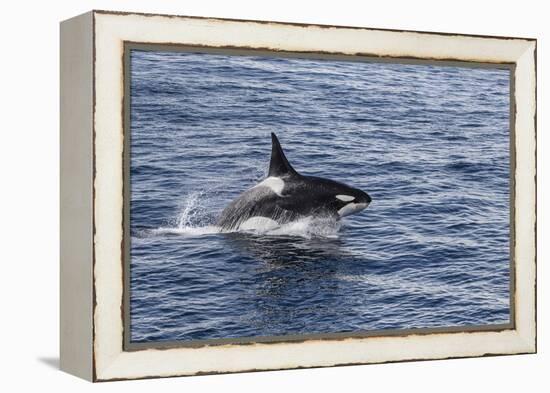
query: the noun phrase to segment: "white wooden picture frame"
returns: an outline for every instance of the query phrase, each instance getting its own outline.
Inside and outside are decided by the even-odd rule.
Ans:
[[[99,381],[345,365],[527,353],[536,351],[536,39],[491,37],[333,26],[306,25],[178,16],[92,11],[61,23],[61,349],[61,369],[90,381]],[[511,189],[512,319],[510,325],[475,329],[427,330],[355,335],[318,336],[261,342],[225,342],[192,346],[132,347],[125,344],[125,294],[127,284],[124,271],[125,247],[124,235],[125,173],[124,163],[125,145],[124,105],[125,85],[125,48],[130,44],[163,45],[209,48],[215,50],[256,51],[304,55],[355,56],[391,62],[409,61],[464,62],[508,65],[513,72],[513,120],[510,145],[512,154]]]

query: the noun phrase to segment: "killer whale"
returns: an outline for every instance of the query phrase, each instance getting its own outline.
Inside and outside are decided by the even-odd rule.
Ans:
[[[289,163],[275,134],[271,132],[272,148],[268,176],[262,181],[244,192],[227,206],[222,212],[216,224],[224,230],[247,230],[261,228],[269,230],[286,223],[310,216],[324,216],[336,219],[362,211],[369,205],[372,199],[366,192],[339,182],[319,177],[302,175],[297,172]]]

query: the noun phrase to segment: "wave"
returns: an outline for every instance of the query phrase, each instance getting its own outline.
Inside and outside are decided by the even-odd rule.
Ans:
[[[197,237],[216,234],[233,233],[241,233],[259,236],[291,236],[307,238],[337,238],[341,227],[342,223],[332,218],[311,216],[280,225],[269,219],[255,221],[244,227],[235,230],[225,230],[215,224],[215,220],[210,212],[207,201],[204,197],[205,191],[190,193],[184,200],[181,208],[177,215],[168,225],[154,229],[150,232],[156,235],[170,234],[188,237]]]

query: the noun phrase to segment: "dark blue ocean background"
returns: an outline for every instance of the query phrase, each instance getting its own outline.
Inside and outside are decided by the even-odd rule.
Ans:
[[[145,342],[345,332],[373,330],[500,324],[509,322],[509,166],[509,70],[450,66],[394,64],[133,50],[131,56],[131,232],[130,297],[131,341]],[[276,132],[291,164],[303,174],[327,177],[367,191],[374,202],[360,214],[346,217],[337,225],[306,224],[291,226],[285,233],[219,233],[214,224],[217,215],[234,198],[264,177],[270,160],[270,132]]]

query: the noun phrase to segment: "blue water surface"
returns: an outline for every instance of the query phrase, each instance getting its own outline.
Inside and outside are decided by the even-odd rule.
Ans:
[[[131,198],[130,329],[132,342],[148,342],[364,331],[373,330],[500,324],[509,322],[509,164],[509,71],[501,69],[318,60],[133,50],[131,54]],[[374,200],[367,210],[326,228],[316,224],[294,227],[282,234],[248,233],[220,233],[214,225],[217,215],[233,199],[264,177],[270,160],[270,132],[276,132],[291,164],[301,173],[338,180],[368,192]]]

